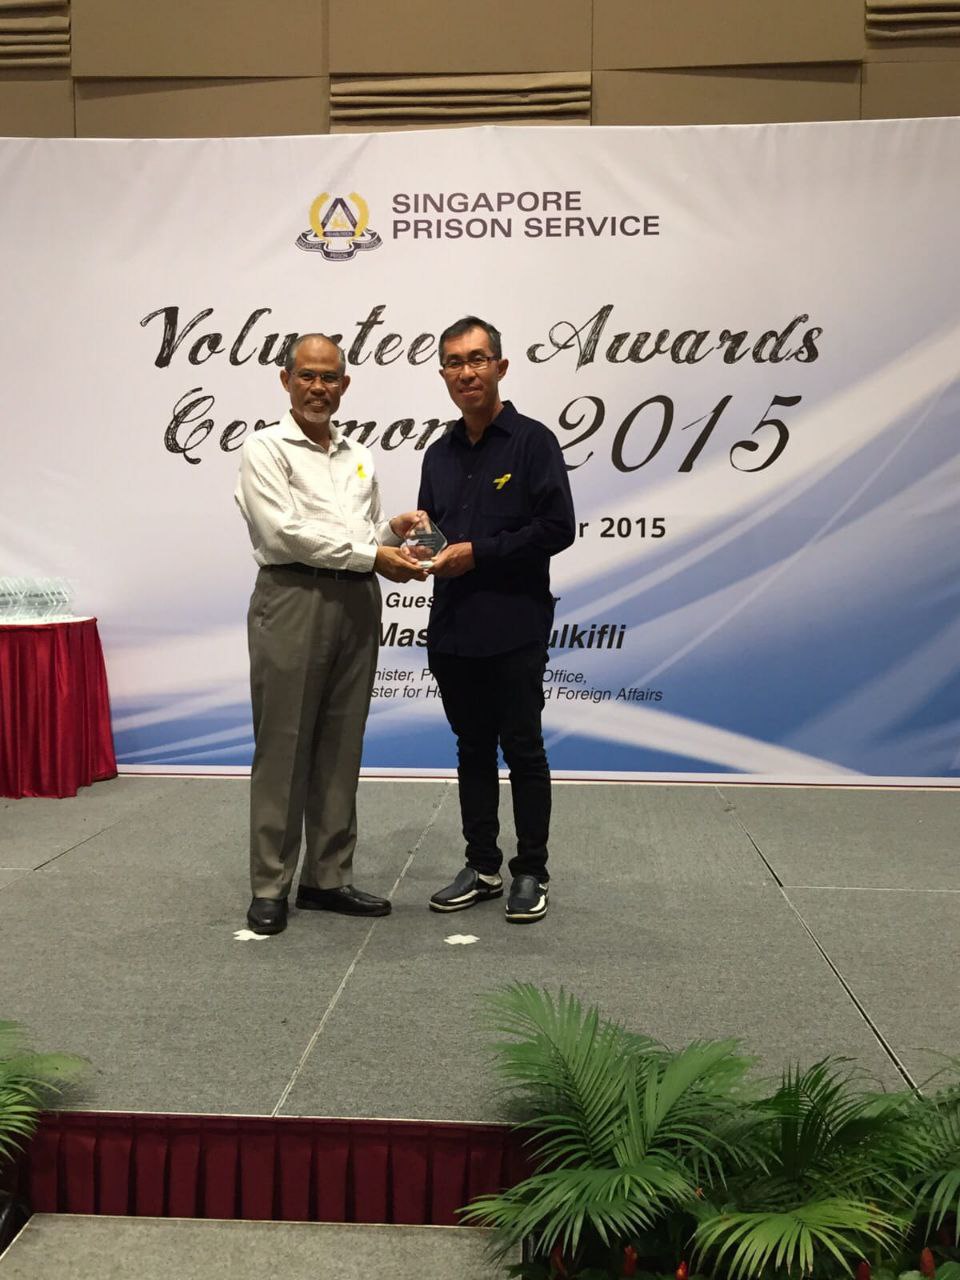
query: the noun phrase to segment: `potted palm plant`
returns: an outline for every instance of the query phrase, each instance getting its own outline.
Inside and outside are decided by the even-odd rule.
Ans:
[[[21,1028],[16,1023],[0,1020],[0,1253],[19,1229],[28,1211],[16,1195],[15,1159],[34,1132],[43,1108],[63,1091],[65,1086],[76,1079],[85,1064],[85,1060],[69,1054],[33,1052],[24,1046]]]
[[[478,1198],[464,1213],[467,1221],[493,1228],[498,1253],[523,1241],[528,1257],[515,1274],[534,1280],[561,1277],[595,1280],[634,1275],[691,1278],[694,1271],[735,1280],[809,1275],[828,1278],[859,1272],[858,1280],[888,1280],[903,1271],[911,1254],[942,1280],[960,1280],[957,1256],[957,1211],[960,1200],[960,1088],[954,1083],[932,1096],[869,1091],[842,1059],[826,1059],[805,1070],[789,1068],[771,1090],[757,1083],[736,1041],[697,1041],[677,1052],[608,1020],[562,991],[556,996],[522,983],[489,998],[488,1013],[498,1033],[497,1070],[515,1092],[521,1127],[529,1132],[536,1171],[504,1193]]]

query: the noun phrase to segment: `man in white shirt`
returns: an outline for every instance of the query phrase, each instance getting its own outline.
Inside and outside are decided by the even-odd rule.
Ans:
[[[349,383],[343,351],[323,334],[307,334],[294,343],[280,376],[291,406],[278,425],[263,429],[244,441],[236,500],[247,524],[259,570],[247,617],[255,746],[251,780],[251,879],[253,899],[246,918],[253,931],[272,935],[286,928],[288,897],[305,833],[305,856],[295,903],[300,908],[366,916],[389,914],[391,903],[352,886],[352,862],[356,838],[356,794],[363,738],[378,654],[381,599],[375,572],[397,583],[426,577],[400,543],[418,517],[417,511],[385,519],[371,452],[330,424]]]

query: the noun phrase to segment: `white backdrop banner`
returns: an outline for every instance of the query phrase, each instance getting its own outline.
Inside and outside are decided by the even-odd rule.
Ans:
[[[456,414],[438,375],[436,334],[470,312],[500,326],[510,366],[502,392],[557,433],[570,469],[580,536],[553,564],[556,618],[546,682],[546,737],[555,774],[570,777],[750,777],[781,780],[951,780],[960,773],[960,532],[958,528],[960,388],[960,119],[681,129],[487,129],[338,137],[179,141],[0,140],[1,375],[4,438],[0,573],[69,576],[79,609],[100,617],[121,768],[180,772],[245,771],[252,754],[244,617],[256,567],[232,496],[243,437],[280,416],[286,402],[277,374],[289,336],[317,329],[343,337],[353,382],[341,405],[339,425],[372,447],[390,512],[414,505],[423,450]],[[364,754],[368,771],[442,773],[454,766],[453,743],[424,660],[429,587],[385,585],[381,659]]]

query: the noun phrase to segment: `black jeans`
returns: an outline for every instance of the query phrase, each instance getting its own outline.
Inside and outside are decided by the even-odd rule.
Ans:
[[[431,652],[428,665],[438,684],[446,716],[457,738],[459,795],[467,864],[480,872],[491,875],[499,870],[504,856],[499,846],[499,807],[498,743],[509,771],[518,853],[508,864],[512,875],[532,874],[545,883],[551,803],[550,774],[542,737],[543,681],[546,659],[546,646],[536,644],[488,657],[467,657]]]

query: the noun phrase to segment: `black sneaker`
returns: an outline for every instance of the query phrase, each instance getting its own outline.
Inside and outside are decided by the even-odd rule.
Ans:
[[[429,903],[430,909],[439,912],[453,912],[466,909],[484,900],[501,897],[503,893],[503,883],[500,874],[491,875],[480,873],[470,866],[466,866],[458,874],[452,883],[431,896]]]
[[[538,881],[536,877],[528,874],[520,874],[513,879],[506,909],[506,918],[508,922],[523,923],[533,922],[541,919],[546,915],[548,904],[548,885]]]

